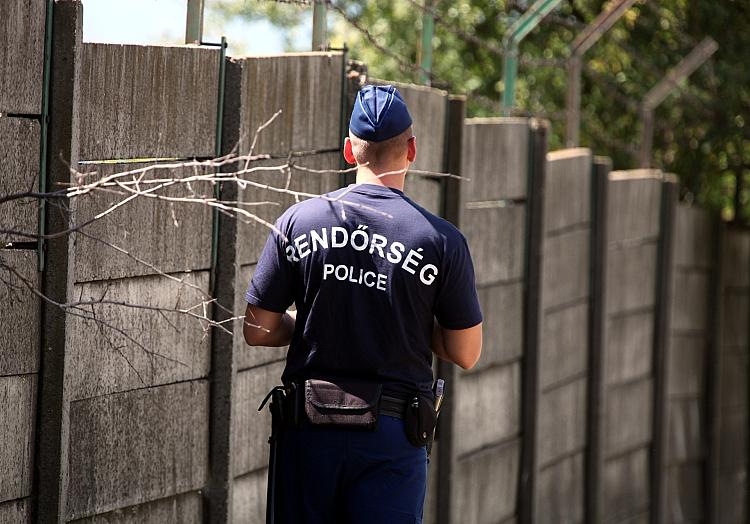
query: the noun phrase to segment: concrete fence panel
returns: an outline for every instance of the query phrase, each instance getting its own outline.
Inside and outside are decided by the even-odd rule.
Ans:
[[[70,409],[69,496],[66,515],[69,520],[200,489],[205,485],[208,466],[208,386],[207,381],[199,380],[131,391],[72,402]]]
[[[2,148],[0,148],[0,197],[14,194],[37,191],[39,187],[39,162],[40,128],[39,123],[33,120],[0,116],[0,132],[4,138]],[[4,244],[11,241],[29,242],[34,240],[34,235],[38,234],[38,203],[30,198],[7,201],[0,206],[0,221],[7,232],[0,233],[0,240]]]
[[[291,152],[303,152],[340,149],[343,144],[341,122],[343,67],[343,55],[339,53],[301,53],[236,59],[242,66],[242,106],[241,115],[242,127],[239,150],[241,154],[247,154],[256,141],[251,153],[275,155],[285,158]],[[278,110],[282,112],[258,134],[259,128],[268,122]]]
[[[706,520],[706,485],[704,471],[707,466],[706,408],[708,404],[706,382],[711,333],[710,321],[715,255],[717,245],[714,233],[715,222],[709,213],[696,207],[679,204],[675,216],[671,275],[672,281],[670,303],[671,319],[666,358],[666,431],[663,469],[661,474],[664,487],[662,493],[661,517],[667,522],[682,523]]]
[[[459,224],[471,248],[484,315],[483,356],[475,371],[458,373],[454,387],[453,442],[456,463],[453,467],[453,478],[451,522],[471,523],[502,522],[516,517],[520,466],[521,410],[521,361],[523,350],[526,208],[526,186],[528,182],[530,125],[528,120],[512,119],[469,119],[464,122],[461,175],[472,180],[462,183]]]
[[[713,490],[716,498],[713,505],[713,520],[718,523],[739,522],[745,520],[748,514],[747,489],[748,454],[748,354],[750,346],[750,261],[750,232],[739,228],[727,227],[723,233],[722,260],[719,285],[720,307],[718,342],[716,350],[716,377],[714,409],[714,451],[715,463],[712,469]]]
[[[37,420],[37,412],[41,302],[28,287],[39,289],[41,283],[36,250],[32,248],[0,251],[0,298],[5,306],[0,314],[0,324],[3,328],[3,340],[0,344],[0,443],[4,449],[0,456],[0,522],[30,522],[32,513],[31,498],[34,480],[35,435]],[[16,193],[35,192],[39,187],[40,129],[38,116],[42,110],[46,5],[44,0],[8,0],[0,4],[0,133],[4,137],[0,149],[0,198]],[[39,228],[38,202],[33,199],[17,199],[0,204],[0,250],[10,243],[24,242],[33,247]]]
[[[591,231],[591,184],[593,159],[591,151],[584,148],[550,152],[547,157],[541,272],[540,327],[541,337],[537,370],[537,403],[535,416],[538,429],[534,448],[536,468],[534,491],[534,522],[575,523],[584,519],[584,462],[586,442],[588,351],[588,327]]]
[[[213,156],[215,151],[217,104],[219,89],[219,50],[207,48],[102,44],[83,44],[81,61],[80,160],[95,160],[149,158],[188,158]]]
[[[39,114],[42,109],[42,93],[44,57],[45,20],[46,0],[6,0],[0,6],[0,113]]]
[[[189,180],[197,174],[193,168],[159,169],[145,173],[142,191],[148,191],[157,186],[155,180],[174,179],[180,181],[153,192],[153,197],[135,196],[123,205],[119,204],[133,195],[109,192],[100,189],[78,197],[75,203],[77,223],[86,224],[77,238],[75,276],[76,282],[209,269],[211,262],[212,222],[211,208],[200,200],[213,197],[213,186],[209,183]],[[82,165],[80,171],[102,179],[131,171],[158,167],[160,163],[140,164],[142,163]],[[201,168],[197,173],[204,174],[208,170]]]
[[[654,350],[661,204],[662,176],[658,171],[636,170],[609,173],[606,179],[598,182],[606,184],[606,209],[597,228],[603,228],[603,239],[594,263],[603,265],[603,308],[595,314],[603,315],[601,347],[591,348],[602,353],[597,360],[600,368],[591,372],[599,374],[595,382],[598,389],[594,392],[597,408],[594,421],[597,425],[596,462],[592,470],[598,480],[595,493],[588,495],[596,498],[597,522],[646,521],[658,501],[651,501],[650,466],[654,388]]]

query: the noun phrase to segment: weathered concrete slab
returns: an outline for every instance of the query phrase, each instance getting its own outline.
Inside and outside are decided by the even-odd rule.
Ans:
[[[459,429],[454,435],[454,444],[457,456],[499,442],[512,436],[520,430],[520,365],[515,363],[505,366],[496,367],[472,374],[462,374],[455,388],[456,402],[454,421],[454,427]],[[472,428],[467,432],[465,428]]]
[[[201,380],[174,384],[93,398],[70,403],[69,493],[66,517],[71,520],[163,498],[176,494],[200,489],[206,484],[208,469],[208,382]]]
[[[731,287],[746,287],[750,286],[750,250],[750,234],[747,230],[731,228],[727,227],[726,231],[723,257],[724,265],[722,276],[724,281],[724,285]]]
[[[699,522],[704,520],[704,496],[703,473],[700,463],[692,463],[669,468],[666,472],[665,508],[665,521],[670,522]]]
[[[234,394],[232,426],[233,452],[233,471],[236,477],[264,467],[268,464],[268,445],[267,441],[270,434],[271,419],[268,410],[259,413],[257,409],[263,399],[273,386],[280,384],[280,379],[284,364],[280,362],[238,373],[234,385]]]
[[[747,508],[747,482],[744,474],[731,477],[724,477],[720,478],[717,486],[717,499],[716,503],[718,516],[716,521],[722,523],[740,523],[745,521]]]
[[[340,153],[334,152],[293,159],[295,164],[305,168],[330,171],[325,173],[313,173],[295,169],[290,176],[288,170],[261,170],[243,174],[242,178],[251,182],[244,189],[240,187],[239,198],[242,203],[270,202],[272,204],[253,205],[245,206],[246,211],[256,216],[259,220],[246,216],[242,216],[238,225],[238,263],[243,264],[256,264],[271,230],[263,221],[273,224],[278,217],[290,206],[306,197],[299,197],[286,193],[286,189],[313,195],[318,195],[338,189],[339,176],[337,172],[340,168]],[[287,160],[266,160],[254,162],[250,167],[267,168],[285,166]],[[250,184],[266,185],[275,189],[268,189]],[[348,201],[344,196],[343,201]]]
[[[719,429],[719,477],[744,476],[747,450],[746,442],[748,434],[746,408],[738,409],[723,408],[720,412]]]
[[[750,326],[747,321],[750,316],[750,298],[746,289],[734,290],[725,290],[723,297],[723,304],[721,324],[721,342],[722,346],[719,351],[726,352],[747,351],[750,334]]]
[[[606,305],[608,314],[617,313],[635,309],[648,307],[655,305],[657,264],[657,243],[653,242],[619,249],[609,249],[606,281]]]
[[[245,524],[265,524],[266,518],[267,469],[262,469],[234,479],[233,506],[233,522]]]
[[[43,82],[45,21],[46,2],[42,0],[5,0],[0,5],[0,112],[33,113],[41,113]]]
[[[587,393],[587,380],[582,378],[541,394],[538,401],[539,405],[537,416],[537,432],[536,457],[537,463],[541,469],[576,450],[584,449],[586,443]]]
[[[72,524],[162,524],[166,523],[199,524],[203,523],[203,506],[200,492],[191,492],[135,506],[120,509],[107,513],[72,521]]]
[[[628,518],[638,517],[649,505],[649,463],[648,448],[644,447],[633,452],[622,455],[605,463],[602,477],[603,503],[601,508],[602,522],[632,522]]]
[[[514,514],[516,506],[520,452],[520,441],[514,441],[504,445],[493,447],[459,460],[454,471],[454,486],[451,522],[459,522],[463,524],[480,524],[503,521]]]
[[[492,204],[486,207],[471,207],[462,209],[460,221],[461,228],[468,242],[475,268],[477,284],[479,286],[493,284],[509,280],[519,279],[523,277],[523,269],[525,246],[525,229],[526,205],[517,205],[506,207]]]
[[[682,266],[697,267],[707,269],[712,266],[712,254],[714,242],[713,235],[713,221],[709,212],[703,209],[682,204],[676,207],[675,222],[675,230],[673,254],[675,266]]]
[[[588,368],[588,304],[584,303],[575,306],[544,314],[540,348],[539,369],[539,377],[540,387],[544,388],[553,383],[561,381],[583,372]]]
[[[547,156],[547,170],[545,175],[544,228],[547,233],[576,225],[591,223],[591,171],[593,163],[592,152],[584,147],[551,152]]]
[[[394,82],[377,79],[369,79],[368,83],[376,85],[390,84],[396,86],[406,102],[413,120],[413,132],[417,139],[417,157],[413,167],[415,169],[439,172],[443,171],[443,159],[448,92],[438,89],[419,85]]]
[[[666,357],[668,369],[667,391],[669,395],[684,397],[690,395],[698,396],[702,394],[705,374],[704,356],[706,349],[706,339],[689,335],[677,337],[673,335],[670,339]]]
[[[0,502],[0,524],[32,524],[31,509],[32,504],[30,497],[6,502]]]
[[[442,210],[442,182],[438,179],[413,174],[407,176],[404,189],[405,194],[412,200],[432,213],[439,216]]]
[[[609,241],[623,241],[655,237],[659,234],[660,200],[661,196],[662,174],[657,170],[633,170],[629,171],[614,171],[609,174],[608,219]]]
[[[606,324],[605,348],[603,359],[605,384],[614,384],[619,383],[643,376],[650,372],[652,366],[653,338],[653,330],[654,326],[653,313],[647,312],[610,319]]]
[[[583,521],[584,503],[584,458],[583,453],[579,453],[554,464],[537,473],[537,490],[534,522],[541,524],[576,523]]]
[[[0,116],[0,135],[3,139],[0,149],[0,198],[26,192],[39,190],[39,164],[40,126],[38,122],[30,119]],[[6,202],[0,205],[0,229],[33,235],[38,234],[38,202],[33,199],[19,199]],[[0,244],[15,241],[33,242],[35,238],[20,234],[0,233]],[[0,50],[0,83],[3,79],[2,72],[3,65],[2,56],[4,50]],[[8,7],[0,6],[0,13]],[[3,94],[0,94],[0,105],[1,107]],[[10,4],[19,3],[14,0]],[[7,83],[15,85],[15,81]]]
[[[3,450],[0,454],[0,502],[23,498],[31,495],[32,488],[36,409],[37,375],[29,375],[0,377],[0,440]]]
[[[245,293],[252,276],[255,266],[242,266],[238,272],[240,276],[237,286],[237,290],[235,306],[235,316],[241,316],[242,318],[235,321],[234,326],[234,353],[235,365],[238,371],[285,359],[288,346],[278,348],[276,347],[249,347],[245,341],[243,333],[244,315],[247,305],[245,297]]]
[[[138,196],[81,229],[84,234],[76,237],[75,252],[76,256],[75,277],[76,282],[150,274],[209,269],[211,261],[212,223],[212,208],[199,200],[214,197],[214,188],[207,182],[189,182],[190,177],[208,172],[203,169],[180,168],[172,170],[159,169],[146,174],[143,180],[184,180],[151,193],[159,197],[198,199],[192,202],[178,202],[143,196]],[[132,193],[117,194],[109,191],[97,190],[76,198],[76,222],[82,225],[131,197]],[[81,165],[80,172],[92,174],[83,183],[91,183],[102,178],[141,169],[155,164],[113,164]],[[144,191],[151,190],[155,186],[145,183],[140,187]]]
[[[606,394],[605,420],[603,454],[608,457],[640,445],[648,446],[651,439],[653,382],[650,378],[638,381],[610,387]]]
[[[704,331],[707,326],[709,315],[708,311],[710,300],[710,274],[702,271],[696,272],[692,271],[688,272],[679,270],[675,270],[673,274],[672,298],[671,309],[672,313],[671,328],[675,331]]]
[[[704,442],[702,412],[703,408],[700,398],[687,398],[685,399],[670,399],[668,406],[667,441],[666,460],[671,464],[681,463],[702,458],[704,454]]]
[[[197,157],[213,156],[215,152],[215,139],[219,65],[219,50],[210,48],[101,44],[87,43],[82,48],[79,120],[80,124],[80,159],[87,160],[134,158]]]
[[[75,317],[71,319],[70,362],[68,384],[70,398],[74,400],[149,386],[200,378],[208,376],[210,355],[210,335],[204,322],[182,311],[189,311],[196,315],[204,315],[202,303],[208,300],[208,272],[171,275],[183,282],[160,276],[148,276],[74,285],[74,295],[79,300],[96,302],[102,299],[114,302],[113,304],[94,304],[96,321]]]
[[[39,291],[41,283],[37,267],[37,255],[36,251],[16,250],[0,250],[0,264],[13,269],[18,275],[12,273],[4,268],[0,267],[0,277],[4,282],[0,283],[0,302],[5,305],[0,311],[0,323],[3,327],[3,336],[0,340],[0,375],[24,374],[37,372],[39,368],[40,299],[29,290],[29,285]]]
[[[292,151],[306,151],[342,148],[345,129],[341,129],[343,58],[342,53],[297,53],[274,56],[262,56],[237,59],[241,64],[243,77],[241,145],[240,152],[245,155],[249,150],[259,127],[267,123],[276,112],[282,110],[281,114],[259,134],[253,153],[285,155]]]
[[[523,282],[498,285],[479,289],[478,294],[484,319],[483,326],[483,341],[482,354],[477,366],[477,370],[520,357],[523,350],[522,340],[523,328]]]
[[[720,369],[719,385],[721,404],[724,408],[738,409],[742,409],[746,407],[748,403],[748,353],[727,352],[721,356],[719,365]]]
[[[464,182],[462,198],[464,202],[524,198],[527,193],[527,184],[530,140],[529,121],[523,118],[473,118],[465,120],[462,150],[462,170],[461,175],[470,178],[471,182]]]
[[[542,280],[542,306],[543,310],[577,301],[588,297],[590,276],[589,264],[590,230],[586,229],[546,238],[543,243]]]

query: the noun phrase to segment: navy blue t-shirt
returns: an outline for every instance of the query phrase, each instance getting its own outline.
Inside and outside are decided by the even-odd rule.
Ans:
[[[282,380],[317,378],[331,379],[342,378],[372,380],[389,384],[394,389],[417,389],[429,392],[433,382],[430,343],[434,316],[441,326],[450,329],[464,329],[477,325],[482,319],[476,291],[473,265],[465,238],[453,225],[422,208],[396,189],[370,184],[356,184],[292,206],[276,222],[277,231],[271,231],[246,294],[247,302],[269,311],[284,312],[294,302],[297,308],[296,324]]]

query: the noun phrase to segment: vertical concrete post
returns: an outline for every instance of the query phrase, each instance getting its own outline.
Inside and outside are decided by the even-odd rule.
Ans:
[[[724,239],[725,225],[718,214],[714,217],[712,254],[712,270],[707,308],[707,343],[705,363],[706,398],[705,403],[705,448],[706,458],[704,464],[704,516],[707,522],[719,522],[719,514],[717,506],[718,476],[719,469],[720,415],[720,368],[719,353],[722,346],[721,335],[721,321],[723,313],[723,295]]]
[[[602,378],[603,331],[605,319],[605,289],[607,258],[607,227],[608,177],[612,167],[609,158],[596,157],[592,171],[592,187],[590,269],[589,334],[588,391],[587,398],[588,412],[586,433],[587,448],[585,462],[585,522],[591,524],[600,522],[600,489],[599,468],[601,453],[600,423],[605,407],[601,401]]]
[[[454,389],[457,384],[457,370],[455,365],[441,360],[438,364],[438,375],[445,380],[448,388],[441,412],[437,433],[439,444],[437,451],[438,473],[437,500],[437,524],[450,524],[453,487],[452,481],[456,456],[454,447],[453,424],[455,397]],[[466,113],[466,98],[458,96],[450,96],[448,100],[448,111],[446,121],[446,131],[444,171],[454,174],[460,174],[463,130]],[[461,180],[446,179],[443,188],[443,217],[459,227],[461,199]]]
[[[56,199],[47,204],[45,232],[49,235],[61,234],[46,241],[47,262],[42,279],[42,291],[48,299],[42,302],[40,390],[38,404],[37,440],[35,461],[34,522],[41,524],[65,522],[67,485],[68,421],[68,404],[65,387],[66,347],[69,320],[64,309],[55,305],[68,303],[72,295],[73,243],[71,235],[64,233],[72,224],[70,204],[67,199]],[[70,166],[76,166],[78,161],[78,125],[79,79],[82,38],[82,3],[77,0],[57,0],[54,4],[50,85],[47,188],[52,191],[71,181]]]
[[[519,523],[532,523],[534,519],[534,478],[536,470],[536,455],[535,451],[538,398],[538,366],[541,322],[540,317],[542,248],[544,239],[543,218],[548,126],[546,122],[541,120],[531,120],[526,228],[526,243],[523,339],[521,422],[522,440],[519,499]]]
[[[224,213],[218,213],[217,251],[214,272],[215,277],[213,293],[213,319],[225,329],[213,328],[211,351],[209,434],[209,479],[208,488],[204,493],[204,500],[208,509],[207,513],[212,524],[227,524],[232,522],[232,502],[234,478],[232,467],[232,437],[231,433],[233,390],[236,374],[233,348],[234,332],[234,322],[229,320],[234,316],[234,305],[238,276],[236,260],[237,246],[237,219]],[[239,141],[240,126],[242,74],[241,65],[226,58],[225,95],[223,109],[222,144],[222,155],[228,154]],[[238,186],[231,181],[220,184],[220,199],[224,201],[238,201]],[[232,172],[237,165],[231,164],[224,169]]]
[[[672,291],[672,265],[675,216],[678,197],[678,180],[672,175],[666,175],[662,184],[659,241],[657,257],[657,267],[653,354],[653,361],[652,365],[654,381],[652,420],[652,439],[650,467],[650,498],[651,502],[650,521],[655,524],[664,521],[662,498],[665,485],[666,435],[667,372],[666,367],[666,355],[671,327],[671,312],[670,308]]]

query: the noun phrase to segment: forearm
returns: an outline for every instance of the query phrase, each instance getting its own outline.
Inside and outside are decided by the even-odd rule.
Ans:
[[[261,318],[257,315],[247,314],[245,320],[244,333],[246,342],[252,346],[256,346],[279,347],[288,345],[291,342],[295,327],[296,312],[292,311],[284,314],[273,319]]]

